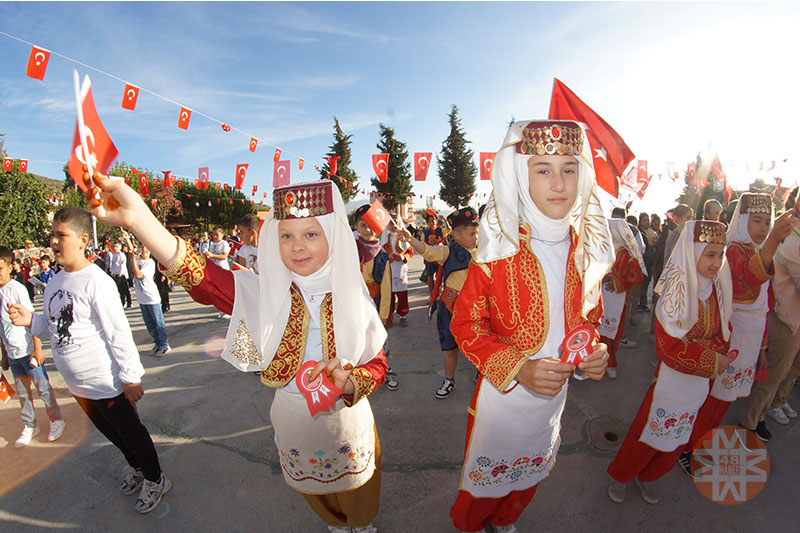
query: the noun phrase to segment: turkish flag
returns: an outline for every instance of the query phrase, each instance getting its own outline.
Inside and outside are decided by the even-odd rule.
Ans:
[[[687,180],[687,184],[691,186],[696,184],[696,167],[695,163],[690,163],[687,168],[688,177]]]
[[[13,160],[10,158],[4,158],[3,165],[3,170],[6,171],[11,171],[12,169]]]
[[[131,181],[131,178],[129,176],[125,176],[124,180],[127,185],[130,185]]]
[[[480,152],[480,180],[491,180],[491,173],[493,165],[493,160],[495,156],[495,152]]]
[[[291,184],[290,183],[290,161],[279,161],[274,163],[273,176],[273,187],[279,187]]]
[[[645,160],[637,160],[637,176],[636,180],[638,184],[647,183],[648,181],[647,161]]]
[[[328,178],[332,175],[336,175],[337,171],[337,162],[340,156],[331,156],[329,157],[324,157],[325,160],[328,161],[329,165]]]
[[[266,198],[267,197],[267,193],[265,192],[263,192],[263,198]]]
[[[198,183],[199,181],[198,189],[208,189],[209,181],[209,167],[202,167],[198,169]]]
[[[174,182],[174,177],[171,177],[171,171],[163,171],[161,172],[165,175],[164,176],[163,188],[167,188],[171,187]]]
[[[414,171],[415,181],[425,181],[430,165],[432,157],[432,153],[414,153]]]
[[[281,149],[280,148],[276,148],[275,151],[273,158],[274,163],[275,162],[279,162],[281,153]]]
[[[251,191],[251,196],[254,196],[256,194],[257,190],[257,185],[253,185],[252,192]]]
[[[241,190],[246,176],[247,169],[249,165],[247,164],[236,164],[235,187],[236,190]]]
[[[634,155],[621,137],[608,123],[581,100],[565,85],[556,78],[554,83],[549,114],[549,119],[574,120],[585,124],[588,141],[592,150],[593,160],[597,184],[615,197],[618,196],[620,175],[634,158]]]
[[[192,111],[189,109],[182,106],[180,111],[179,118],[178,127],[185,130],[189,128],[188,127]]]
[[[195,178],[194,183],[194,184],[197,189],[201,189],[200,182],[199,178]]]
[[[126,83],[123,96],[122,103],[122,108],[130,110],[134,110],[137,102],[139,91],[139,87],[131,84]]]
[[[229,186],[226,182],[224,185],[224,190],[227,191],[229,190]]]
[[[302,158],[300,158],[298,162],[299,170],[302,170],[304,166],[304,159]]]
[[[381,182],[386,183],[388,178],[388,165],[389,153],[385,154],[373,154],[372,157],[373,168],[377,176]]]
[[[25,172],[27,171],[27,167],[28,161],[25,159],[20,159],[19,162],[19,171],[21,172]]]
[[[50,55],[50,51],[33,45],[31,50],[26,72],[29,77],[36,79],[43,80],[46,70]]]
[[[221,182],[215,182],[215,186],[216,190],[220,190],[222,185]]]
[[[114,159],[118,156],[118,152],[106,130],[96,110],[91,90],[91,82],[87,75],[81,87],[80,95],[82,112],[84,124],[82,130],[88,150],[88,163],[85,158],[79,133],[79,126],[76,121],[72,150],[68,166],[68,172],[75,183],[85,192],[86,186],[83,180],[83,172],[82,167],[86,165],[102,173],[106,174]]]
[[[388,223],[391,219],[391,216],[383,206],[380,201],[376,199],[369,209],[365,212],[362,218],[374,232],[376,234],[382,233]]]
[[[149,194],[150,192],[149,186],[148,179],[146,174],[143,173],[139,175],[140,194],[145,195]]]
[[[251,137],[249,145],[249,149],[251,152],[255,152],[257,145],[258,140],[254,137]]]
[[[711,172],[714,176],[715,180],[720,182],[725,181],[725,177],[719,157],[716,153],[712,161],[711,168]],[[774,167],[774,161],[773,163],[773,169]]]
[[[181,179],[182,180],[177,180],[176,184],[178,188],[182,188],[183,184],[183,180]]]

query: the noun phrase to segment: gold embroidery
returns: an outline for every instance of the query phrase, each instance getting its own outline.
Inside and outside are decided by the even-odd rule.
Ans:
[[[371,394],[375,390],[376,383],[369,371],[362,367],[355,367],[349,377],[349,380],[353,383],[354,387],[353,400],[349,403],[345,400],[346,405],[350,406],[355,404],[361,399]]]
[[[180,285],[187,290],[191,290],[197,286],[203,281],[206,264],[206,258],[187,245],[185,241],[177,236],[178,244],[178,251],[176,256],[164,274],[170,280]]]
[[[320,325],[324,361],[330,360],[336,357],[336,349],[333,324],[332,296],[329,292],[324,298],[320,312]]]
[[[254,365],[261,365],[263,362],[263,356],[253,340],[246,326],[244,317],[241,317],[236,331],[236,336],[231,351],[232,355],[241,361]]]
[[[272,360],[266,369],[262,371],[261,380],[264,385],[277,388],[285,386],[294,377],[304,358],[309,320],[309,312],[298,290],[292,284],[291,289],[291,308],[285,331],[276,353]]]

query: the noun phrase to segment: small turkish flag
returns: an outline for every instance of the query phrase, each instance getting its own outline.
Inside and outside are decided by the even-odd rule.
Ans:
[[[432,157],[432,153],[414,153],[414,171],[415,181],[425,181],[430,165]]]
[[[257,190],[257,185],[253,185],[252,192],[251,191],[251,196],[254,196],[256,194]]]
[[[263,194],[264,199],[265,198],[267,197],[267,193],[265,191]]]
[[[249,165],[247,164],[236,164],[235,187],[236,190],[241,190],[243,186],[243,183],[245,179],[247,169]]]
[[[231,129],[232,128],[228,125],[224,123],[220,125],[222,126],[220,127],[224,130],[223,131],[229,132]]]
[[[273,187],[279,187],[291,184],[290,183],[290,161],[279,161],[274,163],[273,176]]]
[[[329,157],[324,157],[325,160],[328,161],[329,165],[328,178],[332,175],[336,175],[337,171],[337,163],[340,156],[331,156]]]
[[[123,96],[122,103],[122,108],[130,110],[134,110],[137,102],[139,91],[139,87],[131,84],[126,83]]]
[[[161,171],[164,175],[164,179],[163,186],[164,188],[168,188],[171,187],[174,182],[174,177],[171,177],[171,171]]]
[[[373,154],[372,157],[373,168],[377,176],[381,182],[386,183],[388,176],[388,164],[389,154]]]
[[[688,166],[687,170],[688,174],[687,183],[689,185],[695,185],[696,183],[696,168],[695,163],[690,163]]]
[[[200,189],[200,182],[199,178],[195,178],[194,183],[195,187],[198,189]]]
[[[86,186],[83,180],[83,166],[86,165],[105,174],[113,161],[118,156],[118,152],[104,127],[96,110],[91,90],[90,78],[86,76],[80,90],[80,95],[84,126],[82,130],[88,150],[88,161],[85,159],[77,121],[75,129],[71,155],[68,165],[69,174],[75,183],[85,192]]]
[[[299,170],[302,170],[304,166],[304,159],[302,158],[300,158],[298,162]]]
[[[257,145],[258,140],[254,137],[251,137],[249,145],[249,149],[251,152],[255,152]]]
[[[216,182],[215,185],[216,190],[220,190],[222,185],[221,182]]]
[[[224,185],[224,189],[225,191],[229,190],[229,184],[225,183]]]
[[[274,163],[275,162],[279,162],[281,153],[281,149],[280,148],[276,148],[275,151],[273,158]]]
[[[140,194],[145,195],[149,194],[150,192],[148,180],[146,174],[143,173],[139,175]]]
[[[209,167],[202,167],[198,169],[198,183],[199,181],[198,189],[208,189],[209,179]]]
[[[382,233],[388,223],[391,219],[391,217],[387,210],[384,208],[380,201],[376,199],[369,209],[365,212],[362,218],[374,232],[376,234]]]
[[[182,106],[180,111],[179,118],[178,127],[185,130],[189,128],[188,127],[192,111],[189,109]]]
[[[495,152],[480,152],[480,180],[491,180],[491,173],[493,165],[493,160],[495,156]]]
[[[25,172],[27,171],[27,167],[28,161],[24,159],[20,159],[19,162],[19,171],[21,172]]]
[[[183,184],[183,180],[177,180],[176,184],[178,188],[182,188]]]
[[[156,178],[153,179],[154,187],[157,188],[160,184],[160,180]]]
[[[38,47],[34,45],[30,54],[26,72],[29,77],[36,79],[43,80],[46,70],[50,55],[50,51]]]
[[[647,183],[648,181],[647,160],[638,160],[637,165],[637,183]]]
[[[3,165],[3,170],[6,171],[11,171],[12,169],[13,160],[10,158],[4,158]]]
[[[229,205],[232,205],[233,204],[233,200],[231,198],[229,201]],[[226,183],[226,187],[227,189],[227,185]]]

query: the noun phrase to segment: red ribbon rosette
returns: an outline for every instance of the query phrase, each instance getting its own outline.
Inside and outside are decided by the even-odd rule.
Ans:
[[[567,334],[561,345],[561,362],[571,364],[576,366],[586,358],[592,351],[593,345],[599,340],[599,336],[595,327],[589,324],[586,324],[575,328]]]
[[[332,383],[324,371],[319,374],[312,382],[309,379],[311,372],[318,362],[314,361],[308,361],[298,369],[295,380],[299,390],[306,399],[309,410],[312,417],[321,411],[329,411],[334,405],[336,398],[342,394],[342,391]]]

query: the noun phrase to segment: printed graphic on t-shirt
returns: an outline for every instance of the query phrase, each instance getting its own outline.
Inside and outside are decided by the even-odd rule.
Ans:
[[[73,324],[74,320],[73,314],[74,306],[73,296],[68,292],[63,289],[58,289],[51,297],[48,303],[49,320],[56,323],[56,340],[54,348],[61,348],[73,344],[73,340],[68,328]]]

